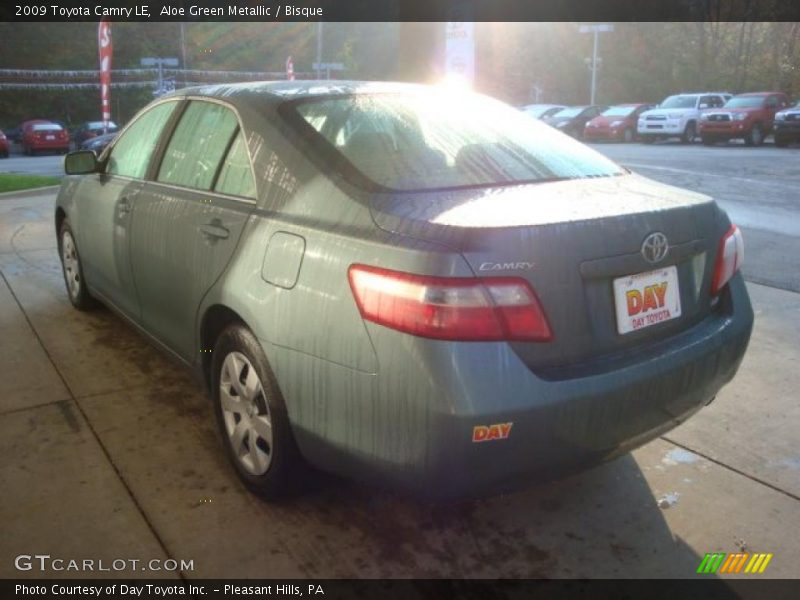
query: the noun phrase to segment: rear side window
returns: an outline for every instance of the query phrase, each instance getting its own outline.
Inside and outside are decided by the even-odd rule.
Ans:
[[[139,117],[131,126],[117,141],[112,150],[107,169],[107,173],[140,179],[144,177],[153,152],[164,127],[169,119],[177,104],[176,102],[165,102],[154,107]]]
[[[250,198],[255,198],[256,194],[255,183],[243,134],[239,132],[230,148],[221,168],[215,187],[215,191],[222,193]]]
[[[216,103],[200,101],[192,101],[183,113],[166,149],[157,177],[158,182],[167,183],[202,190],[210,190],[221,161],[239,124],[232,110]]]

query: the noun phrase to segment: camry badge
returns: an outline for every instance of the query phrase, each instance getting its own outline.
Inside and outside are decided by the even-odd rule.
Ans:
[[[653,232],[646,237],[642,243],[641,252],[644,259],[650,263],[657,263],[664,259],[669,251],[669,247],[667,237],[662,232]]]

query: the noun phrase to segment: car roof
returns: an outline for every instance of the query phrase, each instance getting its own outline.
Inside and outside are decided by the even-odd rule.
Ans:
[[[366,93],[393,93],[429,90],[433,87],[421,84],[346,80],[313,80],[287,81],[261,81],[227,84],[214,84],[184,88],[168,94],[162,97],[202,96],[223,99],[234,104],[260,104],[266,103],[277,104],[287,100],[340,95],[348,95]]]
[[[780,94],[781,95],[786,95],[782,92],[774,91],[772,92],[751,92],[738,94],[735,96],[739,97],[742,96],[761,97]]]

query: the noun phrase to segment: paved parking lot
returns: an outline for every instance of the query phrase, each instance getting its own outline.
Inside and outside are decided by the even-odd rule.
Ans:
[[[193,560],[185,577],[692,577],[705,552],[773,552],[765,577],[797,577],[800,554],[800,450],[797,433],[800,420],[800,303],[797,253],[800,236],[800,150],[684,147],[676,145],[599,146],[600,150],[650,177],[716,194],[744,228],[747,246],[747,276],[756,314],[755,332],[739,375],[714,402],[686,424],[631,454],[588,472],[511,495],[452,505],[436,505],[338,480],[324,481],[317,490],[292,503],[269,505],[246,493],[226,464],[203,391],[184,373],[106,309],[84,314],[72,310],[63,288],[52,225],[53,191],[0,196],[0,454],[0,486],[5,500],[0,505],[0,577],[25,576],[14,569],[15,555],[44,553],[59,557]]]

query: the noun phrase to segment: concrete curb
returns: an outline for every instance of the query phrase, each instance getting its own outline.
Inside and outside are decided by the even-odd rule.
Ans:
[[[13,196],[24,197],[42,195],[46,193],[50,193],[56,191],[60,188],[60,185],[53,185],[51,186],[46,186],[35,188],[5,192],[0,193],[0,198],[3,198]]]

